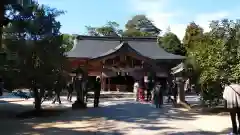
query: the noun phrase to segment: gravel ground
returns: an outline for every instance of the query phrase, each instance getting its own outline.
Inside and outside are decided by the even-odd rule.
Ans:
[[[88,106],[89,108],[85,110],[72,110],[67,107],[71,107],[71,103],[67,102],[65,97],[61,97],[62,101],[61,105],[57,104],[53,105],[49,102],[44,102],[43,107],[68,108],[67,111],[59,116],[44,118],[20,119],[14,118],[15,114],[33,108],[32,99],[14,102],[8,102],[4,100],[7,98],[0,98],[0,108],[1,118],[0,125],[1,135],[106,135],[110,134],[117,135],[219,135],[229,133],[230,121],[228,116],[206,115],[188,112],[184,109],[174,108],[169,104],[165,104],[162,108],[158,109],[147,103],[136,103],[132,98],[125,98],[117,99],[119,98],[103,99],[101,101],[100,108],[92,108],[92,99],[89,100]],[[189,97],[194,101],[197,99],[193,97]]]

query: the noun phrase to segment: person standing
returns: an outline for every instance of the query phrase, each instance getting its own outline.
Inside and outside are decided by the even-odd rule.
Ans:
[[[67,99],[69,102],[72,102],[72,98],[73,88],[73,80],[71,80],[68,84],[67,88],[68,92]]]
[[[225,99],[225,104],[229,111],[230,112],[230,116],[232,124],[232,133],[230,134],[235,135],[240,134],[240,85],[238,84],[229,84],[231,85],[227,84],[229,85],[224,86],[223,98]],[[238,120],[238,124],[237,123],[237,118]],[[238,128],[237,125],[239,126]]]
[[[4,83],[2,78],[0,76],[0,96],[2,96],[3,95]]]
[[[89,80],[87,79],[86,78],[83,84],[83,88],[84,92],[85,102],[88,102],[88,96],[89,84]]]
[[[172,84],[169,84],[167,81],[167,97],[168,95],[167,103],[170,103],[172,100],[171,95],[172,97]]]
[[[144,88],[145,90],[145,85],[143,84],[145,84],[143,80],[141,80],[139,84],[138,93],[138,99],[142,102],[146,101],[145,100],[145,93]]]
[[[55,85],[54,91],[55,93],[54,98],[52,104],[55,104],[56,101],[60,102],[58,103],[61,104],[60,95],[60,94],[62,90],[58,81],[57,81]]]
[[[175,80],[173,80],[172,83],[173,83],[172,86],[172,92],[174,99],[173,100],[176,104],[177,100],[177,96],[178,92],[177,88],[177,84]]]
[[[153,89],[153,94],[154,92],[153,96],[154,94],[153,99],[154,103],[156,107],[156,108],[160,108],[162,104],[162,100],[161,102],[162,98],[161,86],[159,82],[157,82]]]
[[[134,83],[134,87],[133,88],[135,89],[133,89],[135,101],[138,101],[139,99],[138,94],[139,84],[138,80]]]
[[[147,84],[147,102],[151,101],[152,99],[152,94],[151,93],[153,89],[154,85],[154,84],[153,80],[149,80],[149,82]]]
[[[163,104],[163,94],[164,90],[163,87],[159,82],[158,86],[160,90],[159,93],[159,102],[160,108]]]
[[[151,94],[151,78],[149,76],[145,76],[144,79],[144,84],[146,89],[145,89],[147,93],[146,98],[147,103],[149,100],[150,102]]]
[[[65,83],[61,75],[59,75],[58,79],[55,83],[55,89],[54,87],[55,95],[55,96],[53,100],[52,104],[55,104],[56,101],[58,101],[60,105],[61,103],[60,95],[62,91],[62,90],[64,87],[64,83]]]
[[[94,107],[98,107],[99,105],[99,100],[100,96],[101,86],[100,78],[97,78],[94,85]]]
[[[187,92],[191,92],[190,85],[190,79],[187,79],[184,84],[184,91]]]

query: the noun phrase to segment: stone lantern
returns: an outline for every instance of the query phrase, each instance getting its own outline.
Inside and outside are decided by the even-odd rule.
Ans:
[[[84,93],[83,84],[85,80],[85,75],[83,70],[80,67],[78,68],[74,71],[76,75],[74,79],[74,90],[76,91],[77,95],[77,100],[72,104],[72,108],[75,109],[80,108],[78,109],[82,108],[86,108],[87,107],[85,102],[84,99]]]
[[[184,82],[185,82],[183,77],[178,76],[174,79],[176,79],[177,88],[178,92],[178,97],[177,101],[178,103],[181,102],[185,102],[185,95],[184,86]]]
[[[178,93],[178,98],[177,102],[179,103],[181,102],[185,102],[185,96],[184,85],[185,81],[184,79],[185,67],[183,63],[180,64],[176,66],[177,67],[172,68],[172,74],[174,77],[176,81]]]

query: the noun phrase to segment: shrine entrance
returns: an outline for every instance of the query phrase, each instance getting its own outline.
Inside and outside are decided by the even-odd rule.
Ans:
[[[100,77],[101,81],[101,86],[103,91],[110,91],[133,92],[133,85],[136,80],[140,81],[144,80],[144,76],[148,76],[149,72],[155,72],[161,77],[167,77],[168,75],[169,64],[169,60],[156,60],[152,58],[143,55],[134,49],[126,42],[122,42],[117,46],[115,48],[108,51],[98,56],[94,57],[90,59],[73,59],[71,63],[78,65],[82,65],[83,67],[88,73],[89,78],[93,78],[92,76],[96,77]]]
[[[103,84],[102,83],[103,88],[102,89],[106,91],[112,91],[129,92],[133,92],[133,85],[135,81],[143,77],[142,70],[143,72],[143,61],[137,58],[133,57],[129,55],[119,55],[121,56],[117,56],[110,58],[106,59],[102,61],[103,65],[103,70],[108,70],[107,72],[103,72],[102,74],[102,78]]]
[[[158,72],[157,76],[158,76],[156,81],[161,81],[164,87],[166,87],[167,72],[165,67],[163,65],[155,67],[153,67],[150,60],[141,56],[136,55],[136,53],[119,53],[121,54],[116,54],[110,57],[104,57],[100,59],[95,60],[88,63],[89,68],[89,76],[101,77],[101,86],[102,91],[110,91],[129,92],[133,92],[133,87],[134,83],[136,80],[141,81],[139,82],[144,81],[144,76],[149,76],[147,75],[151,72]],[[92,78],[94,77],[89,77]]]

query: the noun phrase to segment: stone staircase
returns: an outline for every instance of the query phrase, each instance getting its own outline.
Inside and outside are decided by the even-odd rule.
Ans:
[[[133,98],[134,97],[134,93],[132,92],[101,92],[100,97],[101,98]],[[89,98],[93,98],[94,94],[94,92],[88,92],[88,96]]]

